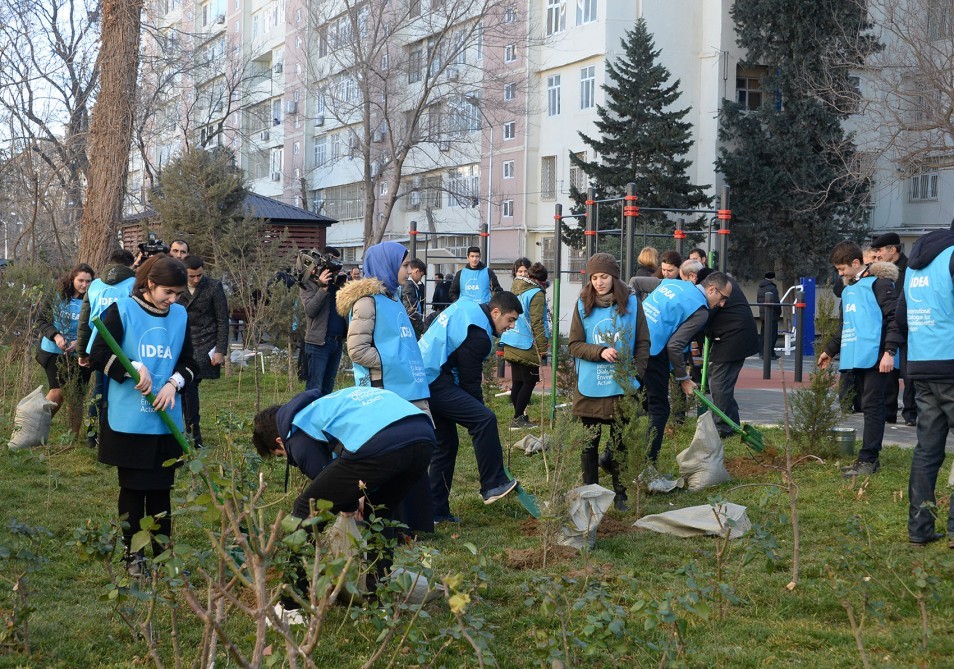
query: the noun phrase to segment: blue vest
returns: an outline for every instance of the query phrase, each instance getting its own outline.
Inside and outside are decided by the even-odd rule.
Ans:
[[[187,310],[180,304],[171,305],[169,313],[163,317],[151,315],[141,308],[137,302],[131,299],[123,299],[116,302],[124,330],[121,348],[131,361],[141,361],[148,369],[152,379],[153,393],[157,392],[172,375],[183,346],[187,325]],[[169,430],[146,398],[135,387],[130,378],[121,384],[110,378],[108,392],[109,403],[108,412],[109,425],[114,431],[133,434],[168,434]],[[166,410],[179,429],[183,428],[181,397],[177,399],[174,408]]]
[[[355,453],[376,434],[390,425],[410,416],[424,414],[421,410],[388,390],[369,387],[355,387],[342,389],[317,399],[297,413],[292,421],[293,430],[297,428],[319,441],[329,442],[333,439],[339,441],[348,452]]]
[[[907,342],[907,361],[946,361],[954,359],[954,351],[951,347],[954,340],[954,283],[949,271],[949,267],[954,247],[944,249],[926,268],[914,269],[909,266],[906,272],[904,289],[907,308],[908,337]]]
[[[504,332],[500,339],[503,344],[522,350],[528,350],[532,348],[535,340],[530,321],[530,304],[533,297],[541,292],[541,288],[530,288],[517,296],[524,310],[518,317],[513,328]],[[545,302],[544,311],[544,336],[549,339],[551,332],[549,313]],[[540,352],[543,356],[546,351]]]
[[[878,363],[878,354],[882,329],[882,313],[873,290],[876,277],[867,276],[844,288],[842,295],[843,324],[840,357],[840,369],[867,369]]]
[[[73,297],[68,300],[59,301],[54,305],[53,324],[59,333],[69,342],[75,341],[77,337],[79,316],[82,303],[82,298]],[[42,337],[40,346],[43,351],[55,354],[61,354],[64,352],[54,342],[46,337]]]
[[[373,297],[376,308],[373,340],[381,361],[384,388],[409,401],[429,398],[430,394],[421,354],[413,328],[404,306],[382,294],[378,294]],[[370,371],[365,367],[353,362],[355,382],[357,386],[371,386]]]
[[[683,323],[701,307],[708,307],[704,294],[698,287],[687,281],[668,279],[663,279],[657,288],[646,297],[642,304],[646,318],[651,340],[650,355],[656,355],[664,349],[672,336]]]
[[[90,308],[89,321],[101,316],[107,307],[121,298],[131,295],[135,282],[135,277],[133,276],[112,285],[106,283],[100,279],[93,280],[87,292]],[[90,353],[99,330],[92,326],[92,332],[87,345],[86,353]]]
[[[484,328],[491,340],[494,335],[493,327],[484,311],[478,303],[471,300],[458,300],[441,312],[418,342],[424,365],[428,385],[440,375],[441,367],[466,338],[469,325],[475,325]]]
[[[459,278],[460,297],[470,299],[482,304],[486,304],[490,302],[492,296],[491,292],[489,274],[487,267],[475,270],[468,266],[458,272]]]
[[[627,303],[627,314],[621,315],[615,305],[607,307],[594,307],[588,316],[584,316],[584,308],[582,300],[578,301],[577,307],[586,335],[586,342],[590,344],[603,344],[617,349],[621,356],[633,357],[636,339],[637,315],[640,301],[634,296],[630,296]],[[624,391],[615,378],[617,364],[603,361],[597,362],[576,358],[577,383],[579,392],[586,397],[608,397],[622,395]],[[634,376],[631,380],[632,391],[640,387]]]

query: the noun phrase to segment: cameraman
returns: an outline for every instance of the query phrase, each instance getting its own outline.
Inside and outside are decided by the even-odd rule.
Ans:
[[[313,263],[304,269],[299,283],[306,322],[304,339],[305,357],[307,367],[306,390],[320,390],[322,396],[334,391],[334,385],[342,353],[342,342],[347,333],[347,323],[336,311],[336,294],[339,287],[337,277],[330,269]],[[332,247],[326,247],[323,253],[340,259],[340,252]],[[314,272],[320,268],[320,272],[315,277]]]

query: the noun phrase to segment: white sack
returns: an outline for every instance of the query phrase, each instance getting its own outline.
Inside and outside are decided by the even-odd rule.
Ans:
[[[724,460],[724,448],[713,418],[711,410],[698,418],[694,437],[689,447],[676,455],[680,474],[685,480],[689,491],[697,491],[729,481],[731,478],[725,467]]]
[[[595,546],[597,528],[606,512],[612,504],[615,496],[614,492],[596,484],[591,484],[578,487],[568,491],[566,499],[568,507],[569,522],[562,528],[562,536],[557,542],[561,545],[570,546],[581,551],[584,547],[591,548]]]
[[[634,523],[636,527],[683,538],[710,535],[721,536],[727,528],[730,532],[730,538],[737,538],[745,534],[752,527],[746,512],[746,507],[730,503],[723,503],[718,508],[719,519],[716,518],[716,507],[709,505],[702,505],[684,508],[658,514],[645,516]],[[733,525],[730,529],[729,520]]]
[[[18,402],[14,420],[14,432],[8,444],[9,449],[14,450],[32,448],[46,443],[48,439],[52,417],[52,407],[56,406],[56,403],[46,399],[42,391],[44,387],[40,386]]]

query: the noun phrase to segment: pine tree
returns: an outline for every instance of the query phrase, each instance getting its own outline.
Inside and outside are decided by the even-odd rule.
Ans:
[[[213,236],[220,233],[233,218],[242,217],[242,207],[247,194],[244,172],[236,166],[233,152],[223,146],[208,150],[189,149],[168,164],[159,177],[159,185],[152,193],[151,203],[160,216],[163,237],[167,243],[173,238],[182,238],[190,243],[190,251],[211,259],[214,249]]]
[[[853,0],[833,0],[822,5],[781,0],[736,0],[731,13],[736,25],[739,46],[747,52],[745,67],[764,66],[762,107],[751,110],[733,101],[725,101],[720,123],[720,149],[716,165],[731,187],[732,231],[730,243],[733,272],[752,278],[769,269],[777,271],[787,283],[802,275],[817,276],[828,267],[828,252],[841,238],[861,238],[867,224],[869,182],[861,170],[853,138],[844,128],[843,120],[854,111],[858,98],[848,76],[880,45],[864,32],[870,28],[863,4]]]
[[[657,62],[661,52],[657,49],[642,17],[622,40],[623,53],[613,62],[606,62],[607,83],[603,85],[607,105],[597,107],[598,120],[595,124],[600,136],[594,137],[580,133],[582,139],[598,156],[594,161],[580,160],[574,153],[570,154],[571,164],[582,169],[596,188],[599,199],[622,197],[628,182],[635,182],[639,207],[699,208],[709,203],[704,187],[691,184],[686,172],[692,162],[685,158],[692,144],[691,124],[684,120],[691,109],[675,109],[680,93],[678,79],[670,84],[671,72]],[[672,226],[663,214],[643,212],[637,225],[665,226],[668,231]],[[618,211],[614,216],[604,205],[600,214],[600,228],[614,228],[619,226]],[[580,206],[585,200],[585,194],[571,189],[571,195]],[[573,231],[566,230],[569,242],[575,241]]]

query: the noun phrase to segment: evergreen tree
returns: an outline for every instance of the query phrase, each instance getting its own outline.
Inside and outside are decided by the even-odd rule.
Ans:
[[[163,238],[167,243],[176,237],[189,241],[191,252],[214,260],[214,237],[227,227],[232,220],[243,216],[242,208],[247,194],[244,172],[236,166],[233,151],[222,146],[209,150],[189,149],[168,164],[159,176],[159,186],[152,191],[151,204],[159,214]]]
[[[597,154],[594,161],[581,160],[571,151],[571,164],[582,169],[596,188],[598,199],[623,197],[627,182],[635,182],[639,207],[692,209],[707,206],[709,199],[702,187],[691,184],[687,172],[691,162],[684,157],[691,147],[691,124],[684,120],[691,109],[674,109],[680,95],[678,79],[670,84],[671,73],[657,61],[661,52],[656,49],[644,19],[640,18],[633,29],[627,32],[622,41],[623,53],[613,62],[606,62],[607,82],[602,87],[606,94],[606,106],[597,106],[599,136],[595,138],[580,132],[581,140]],[[669,231],[673,228],[663,213],[641,212],[638,225]],[[613,211],[603,205],[600,212],[600,228],[619,228],[619,207]],[[582,238],[581,231],[565,229],[569,243],[578,244]],[[571,187],[571,195],[581,208],[586,195]]]
[[[771,269],[777,271],[787,283],[802,275],[817,276],[828,267],[828,254],[833,245],[845,237],[860,239],[867,225],[869,179],[860,169],[853,137],[843,128],[843,120],[855,110],[858,100],[848,75],[880,46],[866,32],[869,26],[863,4],[855,0],[832,0],[823,5],[772,0],[736,0],[731,13],[736,25],[739,46],[748,54],[744,67],[764,66],[762,106],[751,110],[736,102],[726,101],[720,121],[720,149],[716,165],[731,187],[732,231],[730,243],[733,272],[751,278]]]

